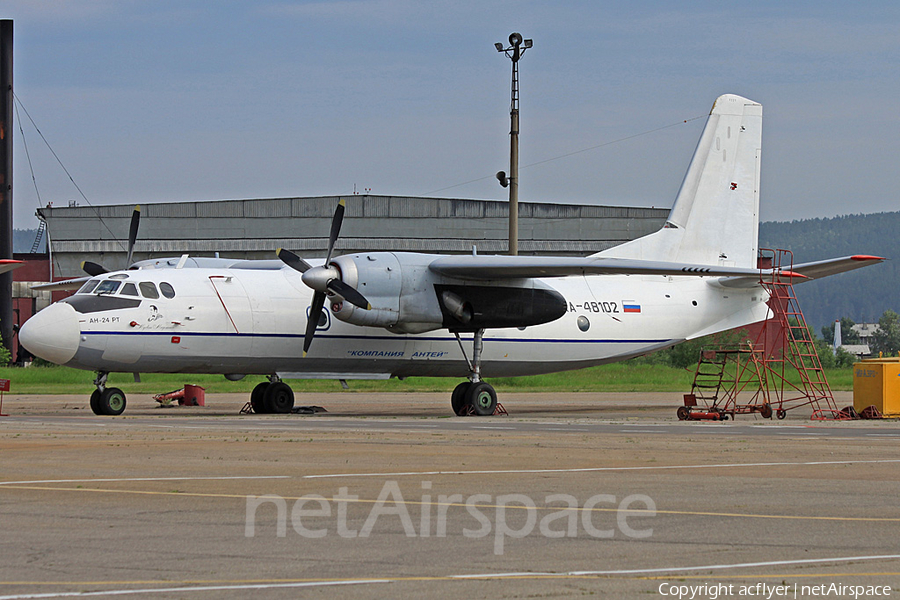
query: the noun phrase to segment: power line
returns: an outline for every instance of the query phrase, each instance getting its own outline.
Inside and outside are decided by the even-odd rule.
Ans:
[[[19,125],[19,127],[29,168],[37,198],[39,208],[42,204],[40,193],[36,181],[35,175],[26,140],[19,111],[19,103],[15,101],[14,105],[16,114],[16,119]]]
[[[685,124],[702,118],[706,118],[709,115],[702,115],[688,119],[629,136],[572,152],[526,165],[526,168],[536,166],[576,155],[603,147],[622,142],[667,129],[679,125]]]
[[[96,207],[92,205],[52,147],[46,138],[40,130],[22,102],[15,93],[13,93],[14,99],[17,104],[17,115],[18,113],[18,106],[21,106],[22,110],[26,115],[34,128],[60,166],[63,170],[88,207],[92,209],[100,222],[110,235],[113,241],[117,243],[123,250],[127,250],[125,246],[122,242],[110,229]],[[34,180],[34,174],[32,169],[32,176]],[[32,164],[29,157],[29,165]],[[37,189],[36,181],[35,188]],[[40,202],[39,194],[38,198]]]

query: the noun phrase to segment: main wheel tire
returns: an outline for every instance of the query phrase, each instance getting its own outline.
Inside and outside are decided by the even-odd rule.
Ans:
[[[255,386],[250,395],[250,403],[254,413],[257,414],[265,414],[267,411],[264,398],[265,398],[265,393],[270,383],[264,381]]]
[[[760,413],[762,417],[770,420],[773,414],[773,409],[769,403],[764,403],[761,408]]]
[[[468,381],[465,381],[456,386],[451,395],[451,406],[455,415],[460,416],[464,416],[467,404],[467,392],[472,383]]]
[[[106,388],[100,395],[98,404],[103,414],[112,416],[116,416],[122,414],[126,407],[126,397],[123,391],[117,388]]]
[[[685,406],[681,406],[677,409],[676,413],[679,420],[686,420],[690,417],[691,409]]]
[[[489,416],[494,414],[497,406],[497,396],[493,387],[485,382],[478,382],[471,385],[467,391],[466,396],[468,401],[467,403],[473,407],[476,415],[483,416]]]
[[[289,386],[282,381],[270,383],[264,393],[264,402],[267,412],[279,414],[285,414],[290,413],[294,405],[294,396],[293,392]]]
[[[92,412],[96,415],[105,415],[100,404],[101,394],[100,390],[96,390],[91,394],[90,401],[90,405]]]

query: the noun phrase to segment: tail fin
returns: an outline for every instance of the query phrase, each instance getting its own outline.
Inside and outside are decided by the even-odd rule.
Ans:
[[[673,207],[662,230],[601,252],[594,256],[626,258],[755,268],[758,248],[758,219],[762,113],[762,105],[735,95],[722,95],[715,102]]]

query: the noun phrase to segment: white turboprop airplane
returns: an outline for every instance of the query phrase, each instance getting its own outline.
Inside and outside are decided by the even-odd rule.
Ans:
[[[627,359],[698,337],[766,320],[768,294],[760,282],[757,241],[762,112],[760,104],[734,95],[723,95],[715,102],[668,220],[662,230],[588,257],[450,256],[395,252],[363,252],[331,258],[343,216],[343,199],[335,212],[326,260],[307,262],[287,250],[278,250],[280,260],[246,261],[190,257],[142,261],[123,271],[107,272],[99,265],[87,262],[84,269],[94,277],[41,286],[79,288],[76,294],[37,313],[20,328],[19,341],[32,353],[57,364],[98,371],[90,406],[96,414],[119,415],[127,404],[123,391],[105,385],[108,372],[218,373],[235,380],[252,373],[269,377],[250,394],[255,412],[289,413],[294,395],[284,378],[360,379],[417,376],[468,377],[451,394],[454,413],[493,414],[498,398],[483,376],[504,377],[569,370]],[[880,262],[878,257],[854,256],[796,266],[782,277],[817,278]],[[138,222],[133,218],[129,246],[129,264]],[[471,360],[466,354],[463,340],[472,343]]]

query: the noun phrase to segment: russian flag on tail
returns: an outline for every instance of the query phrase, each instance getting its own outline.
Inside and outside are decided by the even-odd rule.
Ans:
[[[623,313],[641,313],[641,305],[634,301],[623,301]]]

